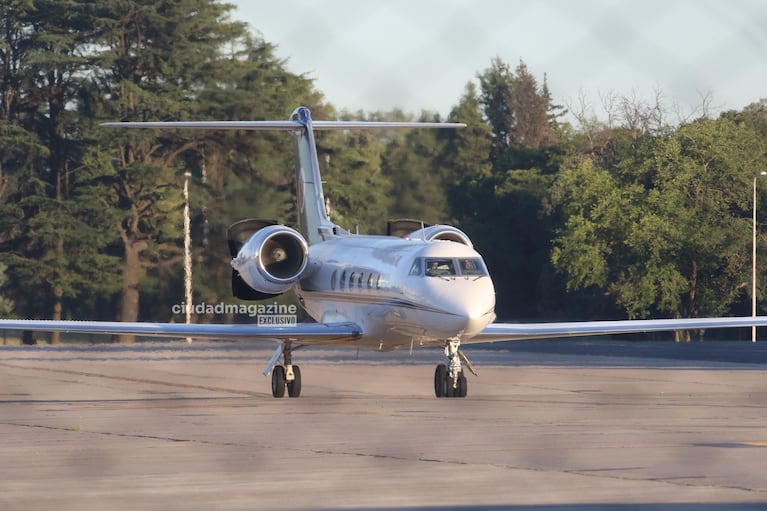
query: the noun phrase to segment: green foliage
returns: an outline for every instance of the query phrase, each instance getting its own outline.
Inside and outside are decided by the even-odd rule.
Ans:
[[[504,153],[515,146],[531,149],[538,149],[552,144],[558,116],[563,113],[559,107],[552,105],[547,83],[542,88],[538,86],[536,79],[529,71],[525,63],[521,61],[513,72],[507,64],[496,57],[491,62],[491,66],[482,73],[478,75],[481,89],[480,99],[484,109],[484,113],[492,129],[494,137],[494,147],[493,156],[497,159],[502,159]]]
[[[503,318],[531,318],[540,314],[539,307],[549,293],[541,286],[550,273],[548,258],[551,218],[541,215],[545,193],[556,170],[558,151],[553,147],[554,117],[550,116],[549,97],[541,90],[522,61],[514,72],[499,59],[493,59],[490,68],[480,75],[480,91],[469,85],[462,101],[454,112],[469,120],[468,130],[454,134],[454,141],[446,152],[445,165],[452,165],[457,171],[449,194],[452,215],[471,237],[476,247],[485,257],[497,287],[497,314]]]
[[[407,112],[337,113],[306,76],[289,73],[271,45],[228,17],[234,7],[216,0],[103,0],[0,0],[0,255],[1,315],[114,319],[171,319],[171,305],[182,302],[183,176],[190,172],[195,302],[231,301],[226,227],[247,216],[296,223],[292,139],[285,133],[263,133],[108,130],[97,125],[104,120],[286,119],[297,104],[307,105],[317,119],[413,120]],[[585,315],[692,316],[730,313],[749,298],[751,186],[754,175],[765,168],[767,129],[764,100],[721,116],[670,127],[626,115],[624,126],[589,123],[580,131],[560,122],[565,109],[553,103],[545,75],[541,86],[522,61],[514,68],[497,58],[468,85],[448,118],[468,125],[462,130],[323,132],[316,135],[325,191],[333,220],[352,231],[382,233],[386,218],[409,217],[433,222],[454,222],[468,233],[493,274],[498,296],[497,313],[503,319]],[[767,210],[767,194],[759,194],[759,211]],[[647,112],[622,100],[626,112]],[[421,120],[440,120],[435,114],[421,113]]]
[[[447,222],[449,218],[446,189],[451,180],[449,169],[440,168],[439,162],[446,145],[439,133],[433,130],[410,130],[402,137],[394,139],[389,143],[384,156],[384,172],[390,183],[391,191],[386,209],[390,218],[411,218],[421,220],[428,224]]]
[[[194,288],[197,302],[213,303],[231,300],[229,254],[225,235],[228,225],[244,218],[258,217],[295,225],[294,157],[292,153],[293,141],[289,134],[273,132],[199,132],[195,151],[185,154],[185,165],[196,177],[191,193],[192,211],[198,212],[193,222],[194,266],[205,270],[194,274]],[[284,63],[274,56],[274,46],[262,40],[245,35],[235,49],[223,55],[218,61],[217,79],[207,84],[199,94],[199,119],[259,120],[287,118],[297,104],[307,105],[317,117],[325,115],[320,95],[314,91],[310,79],[285,71]]]
[[[232,66],[220,53],[229,46],[247,40],[245,26],[224,20],[232,6],[204,0],[181,0],[174,2],[102,2],[94,11],[94,23],[101,28],[93,42],[101,51],[95,58],[98,68],[87,105],[103,118],[129,120],[201,118],[208,105],[199,100],[206,88]],[[183,238],[182,193],[183,173],[194,170],[189,164],[203,162],[206,154],[200,135],[169,132],[137,131],[108,133],[102,129],[97,135],[99,153],[91,160],[96,163],[90,183],[105,209],[111,211],[112,220],[108,227],[118,233],[118,242],[112,248],[123,260],[120,278],[122,284],[118,315],[121,320],[137,321],[141,308],[155,310],[150,291],[140,305],[139,297],[147,288],[142,285],[147,278],[163,278],[178,272]]]
[[[87,36],[83,3],[73,1],[55,2],[41,0],[37,2],[3,2],[0,8],[4,33],[1,111],[3,115],[0,144],[3,201],[0,205],[4,234],[1,240],[3,260],[9,265],[9,287],[17,292],[16,306],[27,316],[62,318],[65,302],[73,303],[92,293],[108,292],[109,287],[99,273],[107,261],[97,252],[106,245],[92,227],[93,213],[75,187],[83,145],[78,138],[78,120],[70,107],[82,86],[88,60],[78,51]]]
[[[0,295],[0,317],[9,318],[13,316],[15,307],[15,302],[11,299],[6,297],[3,292],[3,295]],[[5,285],[8,279],[6,273],[7,269],[7,265],[0,263],[0,292]]]
[[[745,283],[750,265],[750,189],[754,169],[765,168],[765,141],[750,128],[725,119],[714,120],[702,119],[685,125],[666,135],[651,137],[632,158],[615,160],[615,167],[587,156],[580,158],[560,173],[550,193],[550,200],[559,207],[565,222],[557,231],[552,256],[555,267],[567,274],[568,289],[580,289],[593,286],[610,293],[632,318],[653,315],[684,317],[725,314],[738,298]]]
[[[384,145],[379,134],[365,130],[346,132],[327,132],[318,138],[318,153],[323,174],[325,199],[328,203],[330,219],[354,233],[358,227],[361,233],[379,233],[384,231],[387,210],[386,201],[389,184],[381,172],[380,160]]]

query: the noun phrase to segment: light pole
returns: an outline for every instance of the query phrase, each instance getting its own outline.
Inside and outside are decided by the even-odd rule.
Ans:
[[[183,191],[184,199],[184,245],[185,295],[186,305],[185,324],[191,324],[192,298],[192,270],[191,247],[189,197],[189,180],[191,176],[191,172],[186,172],[184,175],[185,178]],[[187,337],[187,342],[192,342],[191,337]]]
[[[757,201],[756,190],[757,178],[763,176],[767,175],[767,172],[763,171],[753,177],[753,201],[752,234],[752,317],[756,318],[756,270],[757,242],[756,236],[757,230]],[[756,343],[756,326],[752,324],[752,342]]]

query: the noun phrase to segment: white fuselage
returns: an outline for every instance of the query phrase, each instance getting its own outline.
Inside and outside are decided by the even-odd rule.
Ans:
[[[309,251],[309,269],[294,290],[311,318],[323,323],[353,322],[361,327],[363,335],[359,342],[383,351],[410,344],[443,344],[446,340],[469,338],[478,333],[494,320],[495,297],[493,284],[478,253],[468,246],[450,241],[423,241],[384,236],[345,236],[311,245]],[[433,271],[428,266],[441,267]]]

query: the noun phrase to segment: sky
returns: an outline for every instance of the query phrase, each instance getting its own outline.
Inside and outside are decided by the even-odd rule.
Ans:
[[[711,114],[730,109],[738,110],[767,96],[767,2],[760,0],[399,0],[227,0],[237,6],[231,17],[246,22],[268,42],[277,45],[277,56],[287,60],[287,70],[314,78],[315,87],[339,110],[389,111],[397,107],[415,115],[425,109],[446,116],[461,98],[468,82],[475,81],[496,56],[514,68],[522,60],[541,85],[545,74],[554,102],[576,108],[585,106],[599,117],[606,97],[615,95],[653,102],[659,93],[666,108],[686,115],[699,109],[707,97]]]

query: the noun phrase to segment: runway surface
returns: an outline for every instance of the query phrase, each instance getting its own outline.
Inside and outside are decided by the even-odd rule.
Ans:
[[[748,343],[706,343],[679,347],[671,343],[572,342],[565,343],[521,343],[499,349],[466,349],[481,375],[470,379],[467,399],[433,398],[433,369],[442,358],[440,351],[386,354],[338,350],[306,350],[294,355],[303,373],[303,397],[272,399],[268,381],[260,374],[272,350],[249,345],[168,343],[122,346],[0,347],[0,510],[141,510],[376,509],[585,511],[592,510],[706,511],[767,509],[767,371],[765,347]]]

